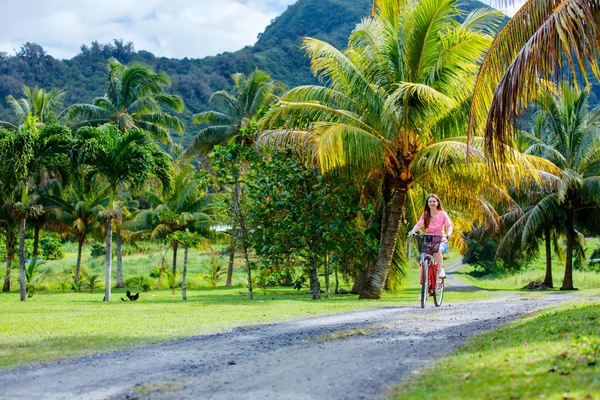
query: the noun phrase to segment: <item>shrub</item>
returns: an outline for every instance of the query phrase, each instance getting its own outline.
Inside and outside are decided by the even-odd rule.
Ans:
[[[91,257],[98,257],[106,255],[106,247],[98,243],[93,243],[91,247]]]
[[[138,276],[136,277],[131,277],[125,280],[125,286],[129,288],[142,290],[145,292],[149,291],[154,283],[147,277],[145,276]]]

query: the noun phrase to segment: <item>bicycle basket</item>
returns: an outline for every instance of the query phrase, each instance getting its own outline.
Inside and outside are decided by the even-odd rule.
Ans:
[[[422,253],[431,255],[439,251],[440,243],[442,242],[443,236],[427,235],[422,236],[417,236],[417,239],[419,250]]]

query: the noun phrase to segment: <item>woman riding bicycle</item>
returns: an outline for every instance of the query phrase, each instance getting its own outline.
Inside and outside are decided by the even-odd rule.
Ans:
[[[443,268],[443,259],[442,255],[448,251],[448,244],[447,240],[451,237],[453,230],[453,225],[447,214],[441,206],[441,202],[437,195],[433,194],[430,194],[425,202],[424,211],[420,219],[414,227],[409,231],[409,236],[413,235],[423,227],[425,227],[426,234],[440,236],[444,235],[444,227],[446,230],[446,234],[441,243],[438,252],[434,253],[434,258],[439,266],[438,276],[441,278],[445,278],[445,271]]]

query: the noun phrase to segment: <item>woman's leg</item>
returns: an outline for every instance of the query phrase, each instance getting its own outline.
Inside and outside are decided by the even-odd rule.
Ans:
[[[440,278],[445,278],[445,271],[443,268],[443,262],[442,249],[440,245],[440,249],[434,254],[434,258],[436,262],[439,266],[438,274]]]

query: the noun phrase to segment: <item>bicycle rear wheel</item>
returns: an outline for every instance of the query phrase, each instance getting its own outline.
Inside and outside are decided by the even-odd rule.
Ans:
[[[427,259],[423,261],[421,271],[422,275],[421,294],[420,301],[421,299],[421,308],[425,308],[426,300],[427,302],[428,290],[428,280],[429,266],[429,262]]]
[[[443,300],[444,290],[444,279],[440,278],[439,278],[436,273],[435,282],[435,287],[433,293],[434,304],[438,307],[441,306]]]

